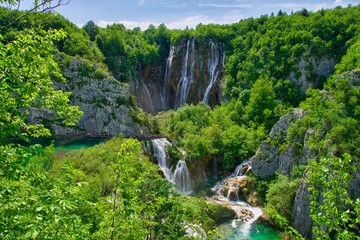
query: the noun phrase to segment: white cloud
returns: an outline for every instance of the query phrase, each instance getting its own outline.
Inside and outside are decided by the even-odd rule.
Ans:
[[[138,3],[139,6],[143,5],[145,2],[145,0],[140,0]]]
[[[147,29],[150,24],[158,25],[160,24],[154,23],[156,24],[146,21],[141,22],[141,21],[138,22],[125,20],[119,21],[105,21],[101,20],[96,23],[96,24],[101,27],[105,27],[109,25],[111,25],[115,23],[123,24],[127,29],[132,29],[136,27],[140,27],[143,30]]]
[[[336,5],[344,3],[343,2],[343,0],[335,0],[334,4]]]
[[[170,5],[166,5],[166,7],[173,8],[184,8],[188,6],[188,4],[184,3],[180,3],[182,4]]]
[[[270,9],[273,10],[291,10],[295,11],[300,10],[304,8],[311,11],[316,11],[321,9],[331,7],[326,3],[320,3],[316,4],[310,3],[305,3],[301,4],[297,3],[281,3],[277,4],[266,4],[265,6]]]
[[[207,7],[224,8],[250,8],[253,6],[249,4],[214,4],[212,3],[206,4],[201,3],[197,5],[200,7]]]
[[[199,23],[206,24],[211,24],[209,23],[218,24],[228,24],[233,23],[245,18],[246,17],[242,15],[236,11],[231,11],[226,14],[222,17],[218,18],[213,18],[208,16],[202,15],[196,15],[185,17],[181,19],[165,22],[163,23],[170,29],[185,29],[186,27],[191,28],[195,28]],[[143,30],[147,29],[150,24],[157,26],[161,24],[162,22],[138,21],[130,21],[126,20],[118,21],[105,21],[101,20],[95,23],[101,27],[105,27],[112,24],[117,23],[123,24],[126,28],[131,29],[136,28],[134,27],[139,27]]]

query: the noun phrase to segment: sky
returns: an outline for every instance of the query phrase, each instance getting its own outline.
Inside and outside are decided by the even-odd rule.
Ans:
[[[338,6],[347,7],[349,3],[354,6],[359,4],[360,0],[261,0],[71,0],[69,4],[55,9],[72,22],[80,26],[91,20],[101,27],[105,27],[109,24],[118,23],[124,24],[127,28],[132,29],[135,27],[139,27],[143,30],[147,29],[150,24],[157,26],[163,22],[169,29],[183,29],[187,27],[193,28],[200,23],[205,24],[213,23],[222,24],[227,24],[236,22],[251,17],[259,17],[262,15],[274,13],[276,15],[281,10],[288,13],[295,12],[304,8],[310,11],[316,11],[322,9],[329,9]],[[24,0],[24,7],[26,7],[27,0]]]

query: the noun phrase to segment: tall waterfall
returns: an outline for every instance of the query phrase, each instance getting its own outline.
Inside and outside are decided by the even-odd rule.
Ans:
[[[144,82],[142,81],[143,88],[145,91],[148,97],[149,104],[151,108],[151,110],[154,110],[154,104],[153,104],[151,95],[149,90]]]
[[[177,108],[184,105],[186,102],[191,86],[194,81],[195,59],[195,39],[192,39],[187,41],[187,45],[185,57],[184,57],[182,66],[180,79],[177,86],[175,105],[175,108]]]
[[[173,46],[170,47],[169,55],[166,62],[166,66],[164,78],[164,83],[163,90],[161,94],[161,98],[162,108],[164,109],[168,109],[169,107],[169,99],[170,83],[172,71],[172,63],[174,56],[175,51],[175,47]]]
[[[175,188],[179,191],[184,194],[190,194],[192,190],[190,182],[190,176],[185,160],[180,160],[177,164],[175,169],[172,173],[170,166],[170,162],[168,154],[166,147],[172,144],[166,139],[162,138],[160,139],[156,139],[152,140],[153,145],[154,149],[154,154],[158,162],[158,165],[163,172],[167,180],[175,184]]]
[[[219,65],[220,61],[219,47],[212,41],[210,39],[210,44],[208,64],[209,77],[209,81],[208,85],[204,94],[203,103],[208,104],[209,102],[209,97],[210,91],[217,80],[220,73]]]

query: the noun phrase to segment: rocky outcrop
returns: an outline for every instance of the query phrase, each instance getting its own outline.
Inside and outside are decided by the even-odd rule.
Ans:
[[[301,57],[297,65],[298,73],[292,72],[289,74],[288,79],[294,83],[295,85],[299,86],[302,92],[305,93],[308,88],[317,88],[321,87],[329,76],[334,73],[334,68],[336,63],[335,59],[327,57],[319,57],[311,56],[307,58]]]
[[[246,176],[237,176],[239,177],[230,178],[225,180],[225,184],[221,190],[222,195],[226,197],[231,200],[237,200],[241,199],[244,200],[253,206],[261,206],[264,204],[258,199],[258,194],[255,190],[254,179],[250,177]]]
[[[296,193],[296,195],[294,201],[292,213],[291,217],[292,221],[292,225],[303,237],[308,238],[310,237],[311,233],[312,224],[312,220],[310,216],[310,205],[308,188],[308,184],[304,181],[302,181]]]
[[[119,82],[96,65],[80,58],[60,57],[63,67],[63,76],[67,79],[66,83],[55,82],[55,88],[72,93],[70,104],[78,106],[84,113],[82,117],[76,125],[77,126],[71,128],[51,123],[49,127],[51,128],[54,134],[64,135],[69,134],[73,134],[92,133],[94,136],[99,135],[105,135],[116,136],[120,133],[129,134],[135,134],[142,130],[139,124],[135,123],[131,116],[132,110],[135,107],[127,85]],[[47,110],[41,109],[32,109],[29,120],[33,123],[44,122],[49,122],[52,117],[52,113]]]
[[[311,153],[305,145],[303,151],[303,154],[299,155],[296,150],[292,147],[285,149],[285,151],[280,150],[280,144],[284,142],[287,136],[287,131],[291,124],[304,117],[305,112],[299,109],[295,109],[282,117],[279,120],[274,126],[271,131],[269,135],[269,140],[263,141],[261,144],[254,157],[251,158],[252,172],[261,178],[267,178],[275,174],[276,170],[282,174],[289,175],[293,167],[302,164],[306,164],[307,159],[310,157]]]
[[[170,47],[168,59],[162,63],[157,65],[137,66],[137,75],[130,82],[131,93],[135,95],[139,106],[148,112],[158,112],[164,110],[177,108],[185,103],[192,104],[196,104],[202,101],[207,102],[211,107],[219,103],[221,98],[220,85],[223,73],[222,69],[224,64],[225,52],[221,43],[215,43],[211,40],[207,39],[190,39],[181,41],[180,43]]]

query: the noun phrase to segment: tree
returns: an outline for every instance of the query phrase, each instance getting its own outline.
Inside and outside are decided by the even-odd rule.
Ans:
[[[21,14],[14,19],[8,23],[0,27],[0,31],[1,30],[10,26],[17,22],[21,19],[33,13],[42,13],[51,11],[56,8],[63,5],[67,5],[71,0],[34,0],[34,4],[33,7],[28,10],[23,14]],[[0,0],[0,4],[6,4],[10,10],[14,7],[18,8],[17,9],[17,11],[20,7],[22,0]]]
[[[84,31],[85,30],[89,36],[91,41],[94,41],[96,36],[99,34],[100,30],[99,26],[98,26],[91,20],[87,22],[83,27]]]
[[[82,114],[77,106],[68,106],[70,93],[66,93],[53,89],[53,84],[52,77],[62,80],[59,68],[54,58],[54,48],[53,41],[58,40],[64,37],[64,32],[55,30],[43,31],[26,30],[17,35],[14,41],[7,44],[0,42],[0,88],[2,93],[0,99],[0,127],[1,131],[0,144],[4,144],[8,138],[15,137],[19,137],[25,139],[29,137],[50,136],[50,131],[41,124],[28,124],[27,121],[31,108],[47,109],[52,111],[54,115],[53,121],[58,121],[67,125],[73,125],[79,119]]]
[[[342,158],[335,157],[321,158],[320,161],[313,161],[308,167],[308,178],[310,197],[310,214],[313,221],[313,233],[316,239],[333,239],[334,237],[337,239],[358,239],[355,237],[360,235],[360,230],[357,225],[360,221],[359,208],[356,204],[359,204],[359,198],[356,202],[351,199],[348,193],[348,184],[354,172],[360,170],[356,168],[356,164],[352,163],[353,160],[349,154],[344,154]]]
[[[277,104],[275,98],[275,92],[273,91],[273,87],[272,83],[269,78],[265,77],[260,77],[253,85],[251,89],[250,97],[249,102],[245,109],[246,109],[246,113],[247,119],[254,122],[258,124],[265,124],[266,128],[269,129],[273,126],[274,122],[274,114],[273,112]]]

